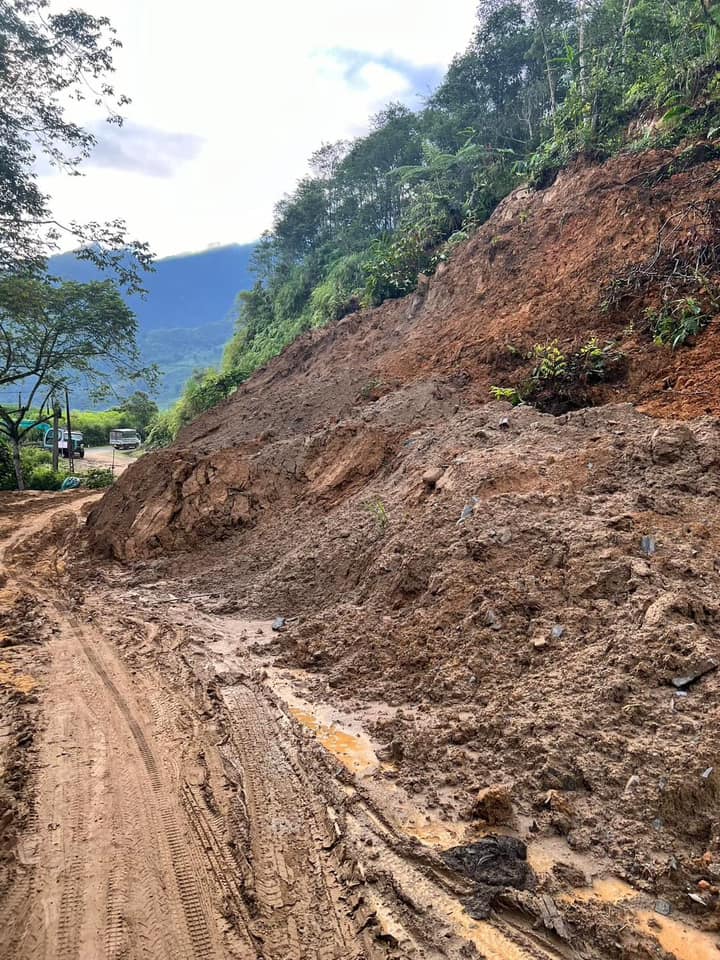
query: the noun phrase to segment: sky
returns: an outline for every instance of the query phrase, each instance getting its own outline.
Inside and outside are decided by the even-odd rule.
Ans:
[[[124,46],[116,55],[115,89],[132,97],[121,129],[107,124],[90,104],[79,107],[78,119],[98,136],[98,145],[78,178],[45,171],[40,178],[41,187],[53,197],[53,210],[62,221],[126,219],[130,236],[148,241],[159,256],[204,249],[214,244],[252,241],[271,225],[273,204],[307,171],[309,155],[323,143],[356,136],[367,130],[369,118],[392,99],[417,108],[439,82],[452,57],[466,47],[472,32],[477,0],[332,0],[122,0],[84,0],[75,4],[54,0],[54,9],[75,5],[111,19]]]

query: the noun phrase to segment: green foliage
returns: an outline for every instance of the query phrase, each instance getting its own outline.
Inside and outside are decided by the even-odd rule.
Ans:
[[[529,403],[546,411],[556,413],[586,405],[591,402],[590,386],[616,378],[623,369],[624,357],[614,342],[601,343],[597,337],[591,337],[588,341],[568,350],[561,349],[557,340],[542,344],[537,344],[525,355],[525,359],[533,364],[530,375],[525,381],[513,387],[491,387],[491,394],[495,400],[504,400],[516,405],[522,402]]]
[[[117,425],[136,429],[143,436],[159,412],[158,405],[143,391],[136,391],[118,405],[117,411],[126,418],[127,423]]]
[[[50,465],[36,467],[30,475],[26,483],[28,489],[43,491],[56,491],[60,489],[64,476],[58,471],[54,471]]]
[[[686,297],[665,303],[659,311],[649,307],[646,311],[646,319],[650,322],[654,341],[658,345],[668,345],[674,350],[678,347],[686,344],[691,337],[696,337],[709,323],[711,319],[705,311],[699,300],[691,297]]]
[[[114,481],[114,476],[111,469],[98,467],[94,467],[87,470],[82,477],[82,482],[83,486],[89,489],[99,489],[108,487],[112,485]]]
[[[379,498],[375,498],[363,504],[363,509],[371,515],[375,522],[380,533],[384,533],[388,525],[389,521],[388,515],[383,501]]]
[[[111,124],[123,122],[118,112],[129,100],[115,91],[109,81],[113,70],[113,55],[119,44],[108,19],[74,9],[57,12],[46,0],[3,0],[0,16],[1,49],[0,66],[0,127],[2,131],[2,153],[0,163],[0,273],[42,268],[47,255],[63,234],[74,239],[81,251],[79,256],[115,273],[121,284],[131,290],[140,290],[139,269],[146,269],[151,260],[147,245],[126,239],[123,221],[104,224],[61,224],[53,217],[48,196],[38,184],[36,158],[41,156],[58,171],[76,175],[79,163],[90,155],[97,140],[93,134],[76,123],[77,112],[70,107],[75,100],[92,102]]]
[[[381,239],[374,241],[371,245],[368,257],[364,264],[364,270],[367,278],[365,292],[365,299],[368,305],[376,306],[386,300],[404,296],[415,289],[420,273],[434,269],[437,261],[431,252],[426,249],[421,237],[416,234],[408,233],[399,235],[395,240]]]
[[[604,0],[578,8],[567,36],[565,53],[555,61],[565,92],[546,127],[545,136],[525,165],[533,186],[545,186],[570,159],[578,155],[602,157],[633,141],[642,148],[679,143],[685,136],[706,137],[717,114],[718,94],[716,81],[720,46],[720,31],[699,0],[639,0],[619,2]]]
[[[158,414],[151,423],[146,440],[146,446],[151,449],[163,447],[169,445],[173,440],[179,428],[175,415],[175,407],[170,410],[163,411]]]
[[[535,363],[532,374],[532,379],[536,382],[561,379],[568,373],[568,360],[566,356],[559,348],[557,340],[543,345],[538,344],[533,347],[532,356]]]
[[[13,275],[0,278],[0,340],[3,346],[0,362],[0,387],[11,385],[18,402],[0,404],[0,435],[6,438],[13,448],[18,488],[22,489],[24,480],[18,461],[20,444],[35,427],[26,423],[28,412],[39,409],[35,419],[50,422],[52,410],[67,387],[80,380],[92,386],[97,397],[111,393],[115,383],[141,379],[153,383],[157,371],[140,368],[136,321],[113,282],[103,281],[84,284],[71,281],[59,283],[39,276]]]
[[[16,482],[11,453],[9,446],[5,442],[0,442],[0,490],[5,491],[15,489]]]
[[[66,475],[65,470],[61,468],[57,472],[52,470],[52,455],[48,452],[33,446],[22,446],[20,453],[22,474],[25,488],[35,490],[59,490],[63,480]],[[6,443],[0,441],[0,490],[14,490],[17,486],[10,448]]]
[[[604,291],[602,306],[606,312],[622,313],[632,329],[636,324],[651,335],[657,344],[663,344],[675,349],[700,333],[720,309],[720,284],[717,279],[720,273],[720,202],[713,199],[692,202],[676,209],[660,227],[654,251],[644,262],[632,264],[613,278]]]
[[[514,407],[523,401],[519,389],[516,387],[505,387],[493,386],[490,390],[493,400],[510,402]]]

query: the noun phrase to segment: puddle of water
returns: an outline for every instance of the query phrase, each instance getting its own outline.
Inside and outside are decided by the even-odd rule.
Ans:
[[[628,884],[618,878],[610,877],[594,879],[591,886],[576,889],[562,898],[568,900],[599,900],[610,903],[619,903],[639,896],[638,892]]]
[[[663,917],[650,910],[629,906],[634,924],[641,933],[654,939],[669,953],[678,960],[720,960],[720,941],[714,936],[699,930],[678,919]],[[618,878],[610,877],[597,878],[590,887],[575,890],[561,899],[568,900],[596,900],[616,904],[642,896],[628,884]]]
[[[29,694],[37,685],[38,681],[31,676],[26,674],[18,674],[10,664],[0,660],[0,684],[12,687],[22,693]]]
[[[361,735],[351,734],[333,724],[327,724],[320,721],[317,716],[305,709],[296,706],[289,708],[292,716],[315,734],[321,744],[330,752],[339,759],[342,764],[353,773],[360,775],[366,774],[378,768],[378,761],[368,740]]]
[[[720,956],[720,941],[715,936],[698,930],[678,920],[659,916],[651,911],[637,911],[636,916],[640,928],[646,933],[657,940],[663,948],[679,960],[718,960]]]

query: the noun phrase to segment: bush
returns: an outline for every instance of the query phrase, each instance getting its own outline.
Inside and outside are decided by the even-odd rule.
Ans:
[[[665,304],[660,311],[649,308],[645,313],[646,319],[650,322],[654,341],[658,345],[668,345],[673,350],[680,346],[685,345],[689,338],[697,336],[709,323],[711,318],[705,311],[702,305],[696,298],[686,297]]]
[[[43,491],[55,491],[60,489],[66,474],[59,471],[54,471],[50,465],[36,467],[25,486],[29,489]]]
[[[491,394],[494,399],[507,401],[515,405],[522,402],[529,403],[544,411],[557,414],[586,405],[591,402],[590,385],[616,378],[624,368],[625,358],[613,342],[601,344],[597,337],[593,337],[585,343],[567,352],[561,349],[557,341],[535,345],[525,358],[535,363],[528,379],[514,387],[491,387]]]
[[[49,483],[43,471],[49,470],[52,474],[52,456],[50,452],[36,447],[23,446],[20,451],[24,484],[27,489],[59,489],[59,486],[35,486],[35,475],[38,474],[38,483]],[[15,489],[16,485],[13,472],[12,488]]]
[[[514,407],[523,401],[519,389],[516,387],[505,387],[493,386],[490,391],[494,400],[510,402]]]
[[[370,247],[370,253],[364,264],[366,278],[365,299],[368,305],[376,306],[388,299],[401,298],[416,289],[419,274],[425,272],[433,272],[438,262],[437,256],[426,248],[423,238],[416,232],[398,235],[394,240],[383,239],[374,241]]]
[[[101,489],[111,486],[114,482],[114,475],[111,469],[98,467],[89,469],[82,477],[83,486],[89,489]]]

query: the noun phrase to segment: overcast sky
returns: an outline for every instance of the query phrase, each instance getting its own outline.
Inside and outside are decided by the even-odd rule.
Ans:
[[[466,47],[472,31],[476,0],[317,0],[82,0],[77,6],[112,18],[124,47],[117,55],[116,88],[133,98],[121,130],[100,122],[96,129],[100,142],[91,161],[83,165],[84,177],[42,176],[42,187],[53,196],[55,212],[64,220],[126,219],[132,235],[149,241],[159,256],[205,248],[213,243],[250,242],[270,225],[273,204],[306,170],[308,157],[321,143],[364,133],[369,117],[390,100],[400,99],[414,107],[435,87],[453,55]],[[54,8],[73,4],[57,1]]]

